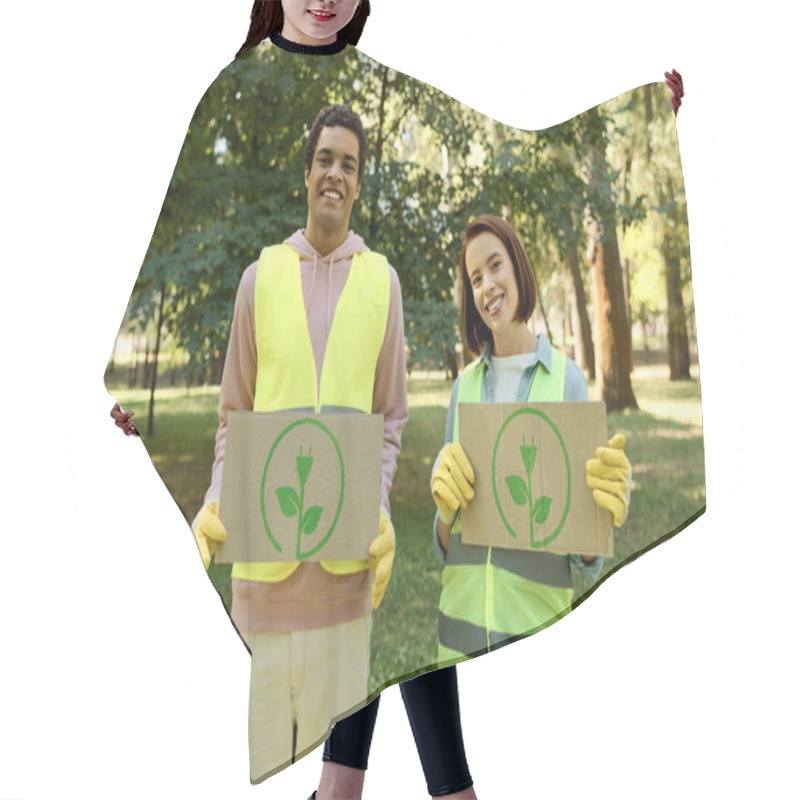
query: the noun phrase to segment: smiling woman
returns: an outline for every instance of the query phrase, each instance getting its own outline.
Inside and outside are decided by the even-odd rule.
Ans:
[[[251,22],[246,41],[237,53],[237,58],[269,37],[279,34],[287,40],[300,45],[320,46],[334,43],[338,39],[352,45],[357,44],[370,11],[370,0],[255,0],[251,13]]]
[[[284,37],[301,44],[313,45],[332,44],[336,39],[339,31],[352,20],[360,0],[281,0],[284,18],[283,28],[281,32]]]
[[[466,345],[474,353],[478,353],[490,338],[494,339],[496,355],[504,356],[518,351],[533,343],[533,335],[524,323],[531,317],[536,303],[536,290],[528,258],[517,238],[503,225],[503,221],[488,217],[483,220],[484,227],[467,242],[462,258],[462,325]]]

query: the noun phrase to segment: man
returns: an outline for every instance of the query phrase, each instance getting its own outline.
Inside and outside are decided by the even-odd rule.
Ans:
[[[305,182],[308,204],[307,225],[280,245],[264,249],[258,262],[245,270],[238,291],[220,393],[216,455],[210,488],[193,527],[206,568],[217,543],[227,536],[217,515],[229,413],[234,410],[356,410],[384,416],[380,527],[370,549],[370,561],[234,564],[232,574],[232,617],[252,654],[249,725],[251,782],[261,781],[318,743],[333,719],[367,698],[371,607],[378,607],[389,579],[394,553],[394,534],[389,517],[389,495],[403,428],[408,418],[402,302],[398,277],[384,257],[370,252],[361,238],[349,230],[351,212],[360,192],[365,163],[366,140],[360,119],[348,106],[334,105],[321,110],[311,129],[305,153]],[[370,589],[370,566],[375,576]]]

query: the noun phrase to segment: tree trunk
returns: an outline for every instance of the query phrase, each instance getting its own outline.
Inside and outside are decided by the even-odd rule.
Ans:
[[[157,371],[161,331],[163,319],[163,310],[165,295],[165,285],[162,283],[161,290],[156,335],[154,358],[151,378],[149,408],[148,417],[147,436],[152,437],[154,430],[154,397],[157,380]]]
[[[445,358],[448,371],[450,376],[450,380],[455,381],[458,376],[459,368],[458,360],[455,352],[447,349],[445,351]]]
[[[632,316],[630,300],[630,264],[623,247],[623,251],[621,254],[621,259],[623,275],[623,284],[628,328],[632,330]],[[632,154],[629,152],[626,157],[623,178],[623,202],[626,206],[630,206],[630,199],[629,178],[632,165]],[[629,372],[633,372],[633,349],[631,345],[630,354],[630,362],[628,365]],[[626,231],[626,226],[623,220],[622,228],[623,238]]]
[[[374,192],[371,203],[369,224],[368,226],[370,243],[372,243],[378,231],[380,216],[379,210],[380,178],[385,135],[384,131],[385,121],[385,113],[388,91],[388,67],[383,66],[382,71],[382,80],[376,143],[375,148],[375,174],[378,178],[374,185]]]
[[[605,158],[602,134],[598,135],[603,124],[595,107],[586,113],[588,126],[594,133],[587,133],[584,175],[591,194],[597,200],[591,214],[587,208],[586,223],[589,246],[587,260],[593,270],[598,342],[598,364],[597,385],[600,396],[605,403],[608,411],[630,408],[638,408],[631,384],[629,366],[632,362],[631,332],[626,311],[625,296],[616,230],[610,176]]]
[[[665,242],[665,270],[668,313],[668,328],[667,335],[669,368],[671,381],[690,379],[689,358],[689,346],[685,311],[682,295],[682,283],[680,273],[680,260],[668,251],[669,249]]]
[[[609,411],[627,408],[638,408],[631,384],[628,366],[630,362],[630,330],[627,328],[619,253],[615,234],[605,240],[599,233],[589,234],[592,242],[588,260],[593,270],[598,341],[599,370],[597,376],[598,390]],[[594,219],[590,224],[589,229],[599,227]]]
[[[685,311],[682,294],[682,281],[680,271],[680,256],[677,250],[678,244],[674,235],[676,209],[674,207],[667,211],[661,249],[664,260],[667,303],[667,327],[668,361],[671,381],[690,379],[690,371],[689,346]],[[649,84],[645,89],[646,124],[649,126],[653,119],[652,99]],[[663,209],[667,202],[662,183],[657,181],[657,195],[659,206]],[[670,200],[674,202],[675,194],[671,179],[667,178],[667,190]],[[651,152],[650,137],[647,135],[647,155],[649,163]]]
[[[576,360],[578,364],[587,374],[590,380],[594,380],[596,375],[594,347],[590,322],[587,309],[586,294],[583,282],[577,250],[570,248],[567,255],[568,263],[574,286],[576,311],[578,316],[578,329],[575,336],[576,344]]]
[[[640,309],[641,309],[640,314],[642,334],[645,357],[645,362],[648,363],[649,351],[649,347],[647,326],[648,324],[646,304],[641,304]]]
[[[537,301],[537,306],[543,320],[547,337],[551,343],[553,339],[544,305],[542,301],[542,296],[539,288],[539,284],[533,262],[531,262],[531,269]]]
[[[149,340],[147,339],[147,335],[145,332],[145,353],[143,369],[142,388],[146,389],[148,386],[150,375],[150,359]]]

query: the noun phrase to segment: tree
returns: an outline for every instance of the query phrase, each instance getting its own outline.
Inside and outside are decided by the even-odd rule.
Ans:
[[[683,224],[686,212],[681,191],[677,193],[672,174],[680,164],[676,147],[670,146],[675,137],[663,136],[663,126],[674,126],[674,115],[666,102],[654,103],[650,84],[644,87],[649,154],[659,149],[659,170],[653,170],[659,213],[663,215],[663,224],[660,246],[664,262],[664,275],[667,303],[667,340],[670,381],[690,379],[690,363],[686,313],[683,300],[682,258],[688,259],[688,234],[688,226]],[[651,138],[657,139],[657,148],[652,147]],[[661,112],[656,116],[653,105]]]
[[[692,305],[686,209],[673,111],[669,102],[669,91],[661,84],[651,84],[617,99],[612,105],[619,127],[624,133],[612,149],[614,162],[623,169],[625,201],[622,207],[623,233],[631,276],[631,294],[637,294],[631,305],[644,333],[649,320],[667,319],[667,351],[671,380],[689,378],[689,343],[687,326],[688,306]]]
[[[605,156],[606,139],[605,122],[596,107],[581,115],[584,122],[584,174],[589,202],[586,208],[586,228],[588,240],[587,260],[592,269],[594,280],[599,369],[597,377],[598,390],[609,411],[627,408],[638,408],[630,380],[630,365],[632,361],[632,348],[616,229],[616,213],[611,184],[611,176]]]
[[[595,380],[596,374],[594,348],[590,322],[587,307],[586,296],[577,248],[568,248],[567,253],[567,261],[574,288],[575,298],[575,305],[578,317],[578,330],[576,334],[576,341],[581,343],[576,345],[576,355],[579,366],[586,371],[590,380]]]

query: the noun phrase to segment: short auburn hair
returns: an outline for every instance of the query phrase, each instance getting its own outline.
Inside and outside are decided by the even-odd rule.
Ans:
[[[282,7],[280,0],[255,0],[251,12],[251,21],[246,40],[237,53],[236,59],[274,34],[280,34],[283,28],[284,18]],[[338,32],[337,39],[344,40],[351,45],[357,44],[363,31],[364,26],[370,13],[370,0],[361,0],[353,17],[347,25]]]
[[[467,270],[466,253],[468,244],[482,233],[493,233],[501,242],[507,251],[514,269],[519,299],[517,310],[513,320],[525,323],[531,318],[536,304],[536,288],[532,268],[524,249],[513,227],[503,219],[490,215],[481,215],[470,222],[467,227],[460,259],[461,307],[460,328],[462,343],[472,357],[479,355],[487,343],[492,342],[492,333],[483,321],[475,306],[471,283]]]
[[[358,182],[361,183],[365,169],[366,149],[366,137],[360,117],[346,104],[335,104],[323,108],[318,114],[312,126],[306,145],[304,156],[305,169],[310,172],[321,132],[324,127],[343,127],[353,132],[356,136],[359,146],[358,169]]]

